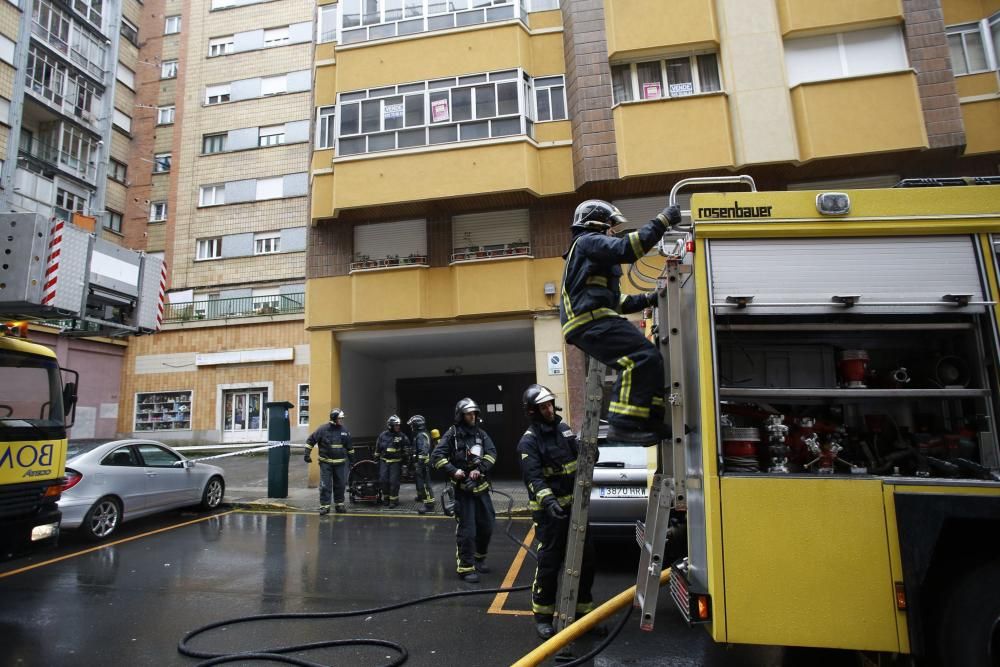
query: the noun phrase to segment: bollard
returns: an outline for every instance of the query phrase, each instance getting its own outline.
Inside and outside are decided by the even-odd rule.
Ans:
[[[294,406],[287,401],[265,402],[268,416],[268,438],[270,444],[279,443],[284,443],[284,446],[273,447],[268,450],[268,497],[275,498],[285,498],[288,494],[288,470],[290,455],[290,426],[288,409]]]

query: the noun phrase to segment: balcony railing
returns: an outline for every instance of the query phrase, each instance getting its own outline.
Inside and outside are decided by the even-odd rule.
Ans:
[[[477,260],[507,257],[525,256],[530,255],[530,244],[522,242],[517,243],[474,246],[454,249],[450,259],[452,263]]]
[[[56,146],[41,141],[36,138],[19,147],[19,156],[30,158],[56,167],[92,183],[96,180],[96,165],[88,161],[61,150]]]
[[[341,45],[456,28],[509,20],[517,18],[528,24],[526,0],[424,0],[415,4],[408,2],[405,8],[386,9],[372,13],[351,12],[346,2],[341,12]]]
[[[426,256],[413,254],[406,257],[392,256],[381,258],[371,258],[367,255],[356,255],[355,260],[350,265],[350,271],[352,272],[360,270],[385,268],[401,266],[428,266],[428,259]]]
[[[66,42],[62,37],[36,22],[32,21],[31,28],[32,34],[38,37],[49,46],[82,68],[99,80],[104,79],[103,64],[106,58],[106,51],[91,39],[82,36],[79,28],[73,27],[73,40],[78,43],[73,45]],[[91,51],[96,61],[81,50],[86,49]]]
[[[183,322],[195,320],[209,320],[304,313],[305,293],[288,294],[268,296],[245,297],[165,304],[164,323]]]

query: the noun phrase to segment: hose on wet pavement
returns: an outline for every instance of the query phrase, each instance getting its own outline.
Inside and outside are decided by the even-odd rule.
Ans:
[[[227,628],[248,623],[276,620],[305,620],[346,618],[358,616],[369,616],[417,605],[446,599],[479,595],[520,592],[530,590],[531,585],[483,589],[459,590],[421,597],[392,604],[358,610],[321,612],[287,612],[249,615],[222,620],[198,627],[186,633],[178,643],[177,652],[188,657],[203,659],[196,667],[202,667],[254,660],[295,665],[306,667],[327,667],[329,666],[287,654],[337,647],[356,646],[379,646],[393,651],[398,655],[383,667],[396,667],[405,663],[409,656],[407,649],[402,644],[388,640],[372,638],[355,638],[330,640],[271,647],[250,651],[219,653],[196,649],[190,643],[197,637],[218,628]],[[508,498],[506,536],[537,560],[537,553],[511,533],[513,522],[513,497],[494,488],[492,492]],[[608,636],[588,654],[564,665],[580,665],[605,649],[621,630],[628,618],[628,612]]]

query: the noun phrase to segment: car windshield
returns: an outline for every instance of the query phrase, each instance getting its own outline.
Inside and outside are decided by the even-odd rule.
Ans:
[[[53,433],[52,429],[62,429],[65,424],[62,397],[62,386],[58,365],[55,359],[8,350],[0,350],[0,373],[3,377],[0,387],[0,430],[7,436],[21,436],[31,432],[37,437],[41,435],[38,430],[44,431],[44,437],[63,437]]]

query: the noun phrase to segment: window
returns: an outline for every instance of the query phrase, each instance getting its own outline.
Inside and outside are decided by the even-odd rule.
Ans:
[[[540,122],[566,119],[565,85],[563,76],[539,78],[534,80],[535,98],[535,121]]]
[[[355,256],[351,269],[370,268],[400,265],[404,259],[416,260],[411,263],[426,264],[427,252],[427,226],[425,218],[392,222],[355,225],[354,231],[354,246]]]
[[[138,444],[136,446],[143,460],[145,468],[146,467],[175,468],[181,459],[178,455],[160,446],[149,444]]]
[[[114,109],[113,114],[113,125],[127,133],[131,133],[131,126],[132,118],[126,114],[117,109]]]
[[[530,214],[528,209],[518,209],[452,216],[452,262],[468,260],[499,257],[522,256],[530,254]]]
[[[149,431],[190,429],[191,425],[192,399],[193,392],[189,390],[163,393],[136,393],[135,398],[136,405],[134,431]],[[158,460],[157,456],[143,448],[142,452],[146,465],[154,466]],[[145,445],[142,447],[152,447],[152,445]]]
[[[150,202],[150,209],[149,222],[161,222],[167,220],[167,202],[162,201]]]
[[[267,233],[259,233],[254,235],[254,255],[272,254],[279,252],[280,246],[280,232],[269,232]]]
[[[259,128],[259,147],[269,146],[279,145],[285,143],[285,125],[275,125]]]
[[[335,143],[335,106],[319,107],[317,122],[316,149],[322,149],[334,148]]]
[[[122,17],[122,22],[120,30],[120,34],[129,42],[138,47],[138,27],[136,26],[126,18]]]
[[[983,72],[997,69],[1000,55],[1000,12],[990,18],[977,22],[951,26],[946,28],[953,69],[956,76]]]
[[[153,169],[153,173],[165,173],[170,171],[172,155],[171,153],[154,154]]]
[[[785,58],[790,87],[807,82],[821,81],[886,72],[900,71],[908,68],[909,64],[902,33],[899,25],[826,35],[793,39],[785,41]]]
[[[202,152],[205,154],[209,154],[223,152],[226,150],[227,133],[220,133],[218,134],[213,134],[203,135],[203,147]]]
[[[135,72],[129,68],[120,62],[119,61],[117,68],[116,76],[117,80],[125,85],[129,88],[135,90]]]
[[[161,79],[167,79],[176,78],[178,73],[178,60],[166,60],[161,63]]]
[[[86,199],[84,196],[58,188],[55,201],[56,206],[70,212],[78,212],[82,213],[85,209],[86,205]]]
[[[215,57],[233,53],[234,45],[234,37],[231,35],[209,39],[209,44],[208,57]]]
[[[170,16],[166,17],[164,34],[175,34],[181,32],[181,16],[177,15],[175,16]]]
[[[175,116],[175,107],[173,106],[157,107],[157,124],[160,125],[170,124],[174,122]]]
[[[206,96],[205,101],[206,105],[218,104],[230,101],[230,84],[225,84],[206,87]]]
[[[261,80],[261,95],[266,96],[284,93],[287,91],[287,79],[286,75],[279,75],[281,76],[266,77]]]
[[[650,100],[680,97],[712,92],[721,91],[721,81],[716,53],[708,53],[611,66],[614,104],[638,100]]]
[[[507,0],[398,0],[340,0],[341,30],[340,39],[347,44],[394,37],[430,31],[444,30],[499,21],[518,19],[526,21],[527,2]],[[547,0],[547,4],[552,4],[552,0]]]
[[[279,46],[288,43],[290,39],[289,31],[289,27],[282,27],[264,30],[264,41],[265,47]]]
[[[111,210],[108,210],[105,218],[103,222],[103,227],[113,232],[120,234],[122,233],[122,226],[123,218],[122,214]]]
[[[213,206],[225,204],[225,187],[222,183],[217,185],[213,185],[201,186],[200,191],[199,206]]]
[[[531,78],[521,70],[509,70],[342,93],[338,96],[337,151],[340,156],[454,142],[532,134],[533,98]]]
[[[114,159],[110,159],[109,163],[108,176],[111,179],[124,184],[127,182],[127,165]]]
[[[301,426],[307,426],[309,422],[309,384],[299,384],[297,388],[298,402],[298,424]]]
[[[319,25],[317,31],[317,39],[318,43],[334,42],[337,38],[337,13],[338,3],[324,5],[319,7]]]
[[[72,0],[72,6],[75,11],[96,27],[101,28],[102,24],[103,0]]]
[[[280,198],[283,196],[283,177],[275,177],[277,178],[258,179],[256,182],[256,187],[255,200],[264,200]]]
[[[196,260],[208,260],[221,258],[222,254],[222,238],[220,237],[205,239],[199,239],[196,243]]]

